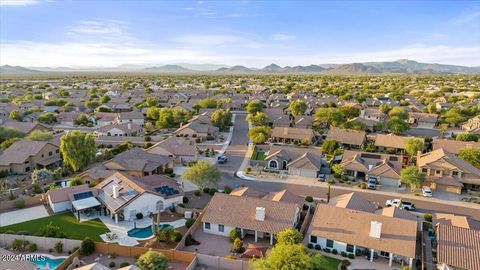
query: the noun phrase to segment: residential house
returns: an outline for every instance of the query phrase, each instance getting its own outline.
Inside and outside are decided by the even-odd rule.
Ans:
[[[448,224],[438,223],[435,228],[436,246],[436,261],[438,269],[457,269],[480,270],[480,230],[450,225]]]
[[[295,116],[293,122],[294,127],[299,128],[306,129],[310,129],[313,127],[314,117],[310,116]]]
[[[98,112],[95,114],[96,122],[97,126],[101,127],[114,124],[116,122],[118,115],[117,113],[102,112]]]
[[[35,122],[20,122],[12,120],[8,120],[4,122],[2,126],[5,127],[13,128],[17,129],[26,134],[30,134],[32,132],[36,130],[43,131],[52,131],[52,128],[49,126],[41,123]]]
[[[48,204],[54,213],[62,212],[66,211],[73,210],[72,202],[81,197],[85,199],[87,195],[96,196],[99,192],[94,188],[90,188],[88,184],[81,184],[83,185],[71,186],[47,191],[47,200]]]
[[[106,125],[101,127],[97,130],[94,132],[96,133],[103,136],[137,136],[141,134],[143,129],[142,127],[133,122],[127,122],[123,123],[117,123],[109,125]]]
[[[268,108],[264,110],[264,113],[268,116],[268,121],[267,125],[271,127],[273,126],[276,127],[290,127],[291,122],[290,117],[287,113],[285,113],[283,109],[279,108]]]
[[[388,115],[376,108],[365,108],[360,111],[360,113],[359,118],[366,119],[364,120],[369,120],[377,122],[382,121],[382,122],[387,120],[388,119]]]
[[[141,127],[143,127],[145,123],[144,117],[142,113],[140,112],[120,112],[117,117],[116,122],[121,124],[126,123],[133,123]]]
[[[419,169],[426,174],[426,183],[430,185],[432,189],[460,194],[464,188],[467,192],[480,192],[480,169],[479,169],[464,161],[452,153],[449,152],[442,148],[417,156],[417,165]]]
[[[382,257],[387,259],[390,267],[395,262],[402,261],[411,267],[413,266],[413,260],[416,256],[417,222],[415,221],[345,208],[322,204],[318,204],[309,229],[307,233],[308,243],[314,246],[319,245],[321,249],[337,250],[339,253],[343,252],[360,256],[366,256],[369,261],[373,261],[377,257]]]
[[[272,141],[276,142],[291,143],[298,143],[311,144],[316,142],[316,137],[315,132],[311,129],[302,128],[280,127],[275,127],[272,131],[271,136]]]
[[[171,157],[173,158],[175,163],[187,165],[190,162],[196,161],[198,156],[198,151],[195,142],[191,139],[171,136],[171,137],[157,143],[146,150],[147,152],[161,155]]]
[[[433,140],[432,144],[433,150],[436,150],[442,148],[447,151],[454,154],[458,155],[462,150],[467,149],[480,149],[480,142],[466,141],[460,141],[449,139],[433,138]]]
[[[397,187],[400,186],[400,173],[402,169],[402,156],[357,151],[349,150],[345,150],[340,164],[344,167],[346,175],[364,180],[368,180],[370,178],[375,178],[380,185]]]
[[[476,134],[480,134],[480,116],[476,116],[476,117],[471,118],[463,124],[461,125],[462,129],[468,132]]]
[[[200,121],[194,121],[186,124],[182,126],[175,131],[176,136],[177,135],[194,138],[199,138],[200,140],[204,140],[209,138],[211,137],[215,137],[217,136],[219,132],[219,128],[214,126],[210,124],[203,123]]]
[[[244,196],[237,196],[220,193],[215,193],[204,211],[204,215],[201,219],[203,226],[203,232],[228,237],[231,231],[235,229],[240,229],[242,238],[248,235],[254,236],[255,241],[266,238],[270,240],[271,245],[278,233],[290,228],[295,228],[299,224],[301,210],[297,204],[263,199]]]
[[[71,111],[73,112],[63,112],[59,113],[56,117],[58,122],[62,125],[69,126],[76,126],[76,121],[79,117],[81,114],[82,113],[75,111]]]
[[[480,230],[480,221],[472,219],[472,218],[468,216],[458,215],[446,213],[433,213],[432,216],[432,223],[435,225],[440,223],[442,224],[459,227],[465,228],[469,229]]]
[[[288,172],[288,174],[310,177],[318,177],[322,166],[322,153],[320,149],[314,148],[302,148],[290,146],[278,146],[272,145],[265,159],[266,165],[264,170],[280,172]]]
[[[326,139],[330,139],[334,140],[338,142],[346,149],[358,149],[365,143],[366,139],[366,132],[362,131],[351,130],[343,129],[331,126],[326,137]]]
[[[139,177],[160,174],[165,172],[165,169],[173,167],[173,158],[171,157],[150,153],[140,148],[135,147],[119,154],[112,159],[103,163],[103,165],[106,169],[120,171],[126,173],[135,177]]]
[[[406,155],[406,147],[408,140],[412,139],[421,140],[424,144],[424,139],[419,137],[412,137],[400,136],[392,134],[375,134],[375,146],[378,151],[393,153],[401,155]]]
[[[35,169],[44,168],[51,168],[61,164],[61,157],[59,147],[57,140],[45,141],[31,141],[23,138],[22,140],[15,142],[0,155],[0,171],[6,170],[11,174],[26,174],[31,172]]]
[[[438,116],[437,114],[425,113],[415,112],[411,112],[410,111],[409,116],[407,121],[411,126],[419,128],[432,129],[438,124]]]

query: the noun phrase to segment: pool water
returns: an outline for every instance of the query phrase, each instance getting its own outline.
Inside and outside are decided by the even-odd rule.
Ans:
[[[31,261],[37,266],[36,269],[37,270],[41,270],[48,269],[52,270],[57,268],[65,259],[66,258],[55,258],[55,259],[44,256],[42,259],[39,257],[36,258]],[[47,269],[47,265],[48,263],[48,267]]]
[[[153,234],[152,227],[150,226],[142,228],[135,228],[128,231],[127,234],[128,236],[136,238],[149,238],[153,236]],[[162,229],[169,228],[169,227],[173,228],[172,226],[167,224],[162,224],[164,225],[160,225],[160,230]]]

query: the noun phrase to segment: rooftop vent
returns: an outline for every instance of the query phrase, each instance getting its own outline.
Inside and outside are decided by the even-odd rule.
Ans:
[[[382,223],[377,221],[371,221],[371,225],[370,232],[369,236],[374,238],[378,238],[378,240],[381,236],[381,233]]]
[[[263,221],[265,220],[265,208],[263,207],[256,207],[256,220]]]
[[[115,185],[113,185],[112,188],[113,193],[112,195],[114,199],[118,198],[119,196],[119,186]]]

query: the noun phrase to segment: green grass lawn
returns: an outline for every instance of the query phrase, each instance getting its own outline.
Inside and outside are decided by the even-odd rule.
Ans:
[[[317,254],[316,257],[316,265],[322,266],[321,267],[321,269],[324,270],[337,270],[339,265],[341,261],[338,259],[326,256],[321,254]]]
[[[252,156],[252,160],[264,160],[265,158],[265,152],[261,150],[258,150],[256,149]]]
[[[42,229],[51,222],[54,226],[59,226],[69,239],[83,240],[86,236],[93,240],[103,242],[99,235],[109,232],[108,228],[103,223],[100,219],[96,219],[79,223],[76,218],[72,213],[64,213],[50,216],[21,223],[0,227],[0,234],[10,230],[15,232],[22,231],[28,231],[32,235],[40,235]]]

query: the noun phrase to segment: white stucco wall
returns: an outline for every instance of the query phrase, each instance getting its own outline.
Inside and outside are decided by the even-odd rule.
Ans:
[[[224,232],[220,232],[218,228],[219,226],[219,224],[210,223],[210,229],[206,229],[205,225],[205,221],[203,224],[203,230],[206,234],[207,233],[224,236],[228,237],[231,231],[235,229],[235,227],[224,225]]]
[[[337,253],[345,252],[350,253],[348,252],[347,251],[347,243],[345,243],[338,241],[333,241],[333,249],[332,247],[328,247],[329,248],[333,250],[334,249],[335,249],[339,252]],[[311,242],[311,238],[309,234],[309,236],[308,241],[314,245],[319,244],[323,250],[324,249],[327,248],[327,238],[317,237],[317,242]],[[355,253],[355,245],[354,248],[354,252],[352,253]]]
[[[124,208],[124,214],[125,220],[132,220],[136,219],[136,213],[141,213],[145,216],[150,213],[156,213],[156,204],[158,201],[162,201],[164,205],[164,209],[171,207],[173,203],[176,205],[182,202],[182,196],[166,200],[162,197],[157,195],[148,193],[145,193],[136,199],[131,203]],[[133,216],[129,216],[132,211]],[[135,212],[133,215],[133,211]]]
[[[51,201],[49,196],[48,201],[49,199],[49,204],[53,212],[56,213],[65,211],[73,209],[72,208],[72,204],[70,201],[53,203]]]

